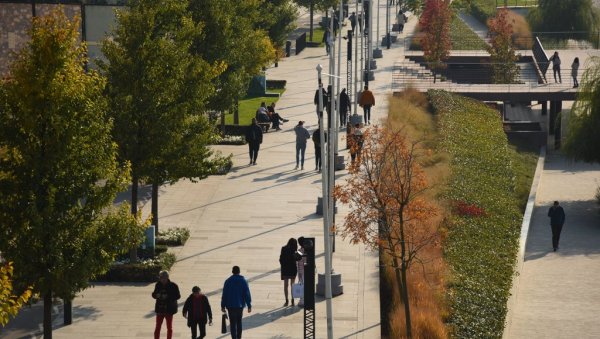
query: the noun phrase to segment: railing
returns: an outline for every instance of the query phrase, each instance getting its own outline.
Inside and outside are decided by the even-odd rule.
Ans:
[[[298,55],[306,46],[306,33],[301,34],[296,40],[296,45],[295,54]]]
[[[496,7],[499,8],[507,6],[508,7],[534,7],[538,6],[538,0],[496,0]]]

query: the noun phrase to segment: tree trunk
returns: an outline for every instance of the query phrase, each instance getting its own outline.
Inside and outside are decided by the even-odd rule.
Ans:
[[[72,300],[68,300],[64,299],[63,301],[64,305],[63,310],[63,321],[64,325],[68,325],[72,324]]]
[[[407,281],[407,271],[406,273],[407,268],[403,259],[402,264],[402,280],[403,290],[402,288],[403,294],[403,300],[405,307],[406,330],[408,338],[412,338],[411,320],[409,300]]]
[[[403,294],[402,281],[400,273],[400,265],[399,267],[397,256],[396,256],[394,247],[391,241],[388,238],[388,246],[390,247],[390,251],[392,251],[392,259],[397,285],[398,291],[399,291],[402,298],[403,298]]]
[[[234,115],[233,119],[234,121],[234,125],[239,125],[239,98],[236,97],[234,107]],[[223,128],[223,133],[225,132]]]
[[[152,184],[152,200],[151,207],[152,219],[152,223],[155,227],[155,236],[158,235],[159,230],[158,209],[158,193],[159,187],[158,183],[154,182]]]
[[[310,20],[309,37],[309,41],[313,42],[313,18],[314,8],[313,1],[311,1],[309,10],[310,14],[309,13]]]
[[[43,328],[43,339],[52,339],[52,294],[51,289],[44,294],[44,305]]]
[[[137,172],[133,170],[132,177],[131,200],[131,211],[132,215],[136,216],[138,212],[138,181],[139,181]],[[134,246],[130,251],[130,262],[133,263],[137,262],[137,250]]]

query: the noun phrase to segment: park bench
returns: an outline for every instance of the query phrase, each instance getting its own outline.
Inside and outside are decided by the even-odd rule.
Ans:
[[[271,122],[258,122],[257,124],[260,126],[263,132],[263,133],[267,133],[271,125]]]

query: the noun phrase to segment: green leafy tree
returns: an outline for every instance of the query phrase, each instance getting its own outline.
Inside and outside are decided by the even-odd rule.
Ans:
[[[582,77],[580,89],[578,93],[578,98],[569,117],[569,126],[567,136],[564,145],[565,152],[576,159],[588,162],[600,162],[600,132],[600,96],[600,58],[594,56],[589,63],[587,69]]]
[[[434,83],[436,80],[435,72],[446,67],[445,62],[449,56],[449,52],[451,47],[450,35],[449,31],[452,14],[447,2],[443,0],[426,0],[425,4],[425,8],[419,20],[419,25],[422,29],[423,35],[421,39],[421,43],[425,59],[434,73]]]
[[[107,106],[103,94],[105,79],[93,71],[85,73],[86,47],[81,44],[78,31],[79,19],[70,22],[60,8],[47,16],[34,18],[29,34],[30,40],[10,67],[10,77],[0,85],[0,149],[6,150],[0,161],[0,235],[0,249],[3,257],[18,267],[14,278],[19,284],[34,285],[34,292],[41,294],[44,300],[44,338],[49,339],[52,335],[51,310],[53,297],[59,297],[69,301],[95,276],[105,272],[118,254],[140,241],[141,232],[134,218],[130,217],[126,205],[116,211],[110,209],[116,194],[124,189],[128,181],[128,166],[119,166],[117,160],[117,146],[111,139],[112,122],[106,113]]]
[[[516,63],[518,59],[512,39],[513,32],[512,25],[507,21],[508,9],[504,8],[497,11],[496,16],[489,20],[488,24],[491,37],[490,44],[487,48],[491,58],[493,74],[492,77],[493,82],[499,84],[507,84],[514,83],[518,80],[520,69]]]
[[[12,280],[14,269],[12,263],[5,263],[0,266],[0,325],[5,326],[8,322],[10,318],[16,316],[19,310],[29,299],[31,295],[31,289],[27,288],[20,296],[13,295],[13,278]]]
[[[256,27],[261,20],[261,2],[253,0],[190,0],[190,8],[194,22],[203,28],[200,35],[196,37],[191,49],[193,53],[210,63],[223,65],[224,71],[216,78],[212,82],[216,90],[209,99],[208,108],[217,111],[225,111],[234,107],[238,99],[246,95],[250,79],[275,59],[275,50],[267,32]]]
[[[579,39],[592,37],[596,39],[596,35],[599,28],[600,17],[597,9],[594,5],[592,0],[538,0],[538,6],[531,9],[528,15],[528,20],[535,31],[542,32],[566,32],[571,34],[564,34],[556,35],[557,38],[570,38]]]
[[[115,125],[113,136],[119,146],[121,160],[130,162],[132,170],[131,213],[137,215],[138,189],[140,179],[152,184],[152,212],[153,222],[158,232],[158,187],[165,182],[174,182],[183,177],[205,177],[211,170],[209,158],[213,155],[207,146],[214,132],[202,115],[207,99],[215,92],[211,81],[224,69],[221,61],[210,64],[198,56],[190,53],[193,42],[204,30],[202,26],[194,22],[185,2],[174,0],[136,0],[129,2],[127,11],[119,11],[117,15],[117,25],[111,39],[103,41],[103,51],[109,63],[100,65],[108,77],[108,95],[110,99],[110,109]],[[136,260],[132,250],[131,259]]]
[[[296,7],[293,4],[291,0],[264,0],[263,4],[260,8],[261,13],[259,17],[261,20],[256,27],[267,32],[271,40],[274,47],[278,50],[283,49],[288,36],[295,28],[295,22],[298,15]]]

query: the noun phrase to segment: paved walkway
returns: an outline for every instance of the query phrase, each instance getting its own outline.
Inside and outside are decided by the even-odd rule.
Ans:
[[[600,183],[600,166],[581,163],[572,163],[559,154],[551,152],[547,155],[538,192],[527,243],[523,268],[520,275],[513,311],[512,321],[506,331],[505,338],[546,338],[551,339],[600,338],[600,323],[597,319],[600,312],[600,293],[598,287],[600,276],[600,208],[593,199],[596,189]],[[567,218],[561,237],[559,251],[552,252],[551,235],[547,210],[554,200],[560,201],[565,210]]]
[[[244,338],[302,338],[303,314],[300,308],[282,307],[284,301],[278,259],[280,249],[290,237],[311,236],[317,238],[317,271],[323,272],[323,220],[315,214],[316,202],[321,190],[321,176],[314,170],[314,152],[311,144],[307,151],[307,163],[304,171],[294,170],[294,124],[304,119],[310,132],[316,128],[316,116],[312,98],[317,84],[315,67],[319,63],[328,68],[324,48],[307,49],[300,54],[286,59],[267,71],[268,79],[288,79],[287,90],[278,103],[279,114],[290,120],[280,132],[270,132],[265,135],[256,166],[248,166],[247,146],[219,146],[224,153],[233,153],[234,166],[228,175],[210,177],[197,183],[183,181],[171,186],[161,186],[159,205],[161,228],[182,226],[191,228],[191,237],[186,245],[176,250],[178,260],[171,272],[171,279],[179,284],[184,299],[190,292],[192,286],[199,285],[209,297],[215,314],[215,320],[219,320],[219,306],[222,283],[230,275],[231,265],[238,265],[249,282],[253,300],[253,312],[244,316]],[[152,284],[124,284],[99,284],[82,292],[74,301],[74,324],[64,327],[56,326],[54,338],[151,338],[154,325]],[[380,338],[379,280],[377,255],[359,245],[351,245],[338,237],[333,262],[334,269],[343,275],[344,294],[333,299],[334,337],[339,338]],[[370,84],[378,100],[373,112],[374,122],[387,113],[387,97],[391,92],[392,65],[401,55],[402,49],[396,45],[389,51],[384,51],[384,59],[378,59],[375,80]],[[1,335],[10,338],[34,336],[39,323],[39,307],[31,310],[24,310],[19,318],[27,324],[24,328],[12,328]],[[326,337],[325,302],[317,298],[316,318],[317,338]],[[174,320],[175,338],[188,337],[190,333],[180,312]],[[208,338],[221,338],[218,321],[216,325],[208,329]],[[347,211],[340,205],[339,221]],[[346,172],[338,172],[337,177],[342,181]],[[144,208],[144,214],[150,213],[148,203]],[[346,63],[344,54],[342,71],[344,75]],[[61,317],[56,317],[55,324],[61,324]],[[384,28],[385,20],[379,20]]]

